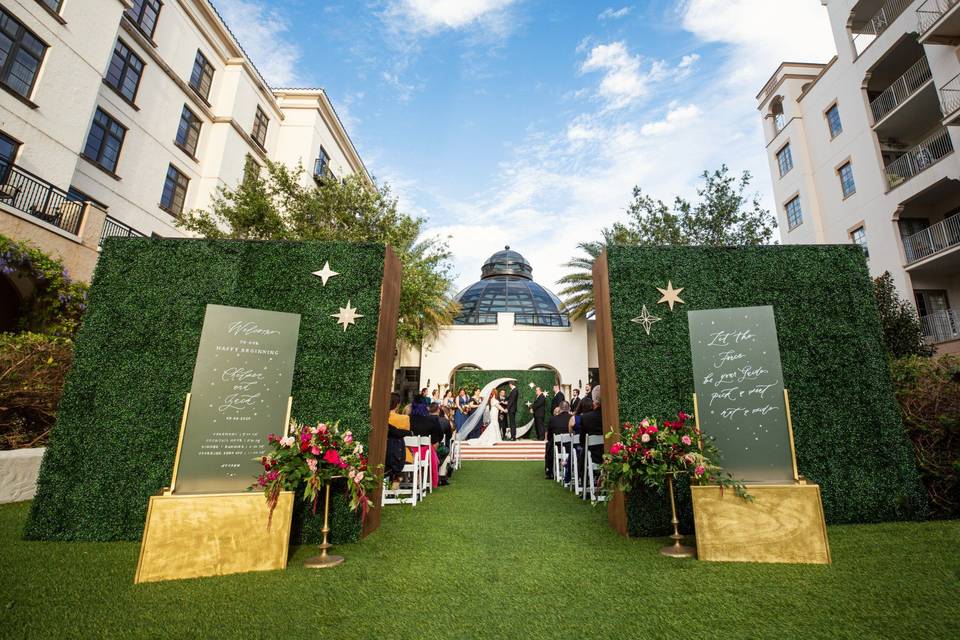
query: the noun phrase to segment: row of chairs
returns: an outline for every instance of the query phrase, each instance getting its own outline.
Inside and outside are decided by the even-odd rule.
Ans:
[[[604,445],[604,435],[588,435],[586,439],[586,447],[578,453],[579,435],[573,434],[556,434],[553,440],[554,453],[553,458],[553,473],[554,479],[583,499],[593,502],[605,502],[608,497],[597,490],[596,483],[599,472],[599,465],[594,462],[590,453],[591,448]],[[565,471],[569,466],[570,472],[570,482],[565,482]]]
[[[411,452],[413,460],[402,467],[403,477],[397,489],[393,489],[389,480],[385,479],[382,494],[381,504],[409,504],[414,507],[432,492],[433,484],[431,457],[431,437],[408,436],[403,438],[405,448]],[[460,469],[460,441],[454,437],[451,443],[449,466],[455,469]]]

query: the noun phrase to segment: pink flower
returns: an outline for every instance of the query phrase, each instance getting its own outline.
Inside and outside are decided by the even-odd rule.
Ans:
[[[316,459],[312,458],[308,458],[307,461],[307,466],[309,467],[310,471],[315,473],[317,470],[318,464]]]
[[[345,444],[349,444],[353,442],[353,437],[351,432],[349,431],[348,431],[343,434],[343,440]]]
[[[266,479],[269,483],[277,479],[279,475],[279,471],[273,470],[267,473]]]
[[[687,454],[684,458],[684,459],[687,464],[691,464],[693,463],[695,459],[693,455],[694,454]]]
[[[312,435],[308,429],[304,429],[301,433],[300,435],[300,439],[302,443],[306,443],[310,441]]]
[[[641,441],[645,443],[649,442],[651,438],[649,434],[648,433],[644,433],[641,437]]]
[[[705,473],[705,469],[702,465],[698,465],[695,470],[694,472],[695,476],[699,478],[701,476]]]
[[[316,456],[321,454],[321,450],[320,447],[316,446],[312,446],[310,450],[312,454]]]
[[[268,443],[272,443],[275,441],[279,442],[280,441],[280,437],[272,433],[267,436]]]
[[[641,426],[645,428],[651,425],[648,419],[645,419],[640,422]]]
[[[692,444],[692,440],[691,439],[688,435],[684,435],[683,437],[682,435],[681,441],[684,445],[688,445],[688,446]]]
[[[333,449],[328,449],[323,456],[323,460],[331,465],[340,466],[342,463],[341,459],[337,451]]]
[[[358,455],[362,455],[363,451],[363,446],[360,442],[355,445],[354,452]]]
[[[351,469],[348,475],[349,478],[352,479],[355,477],[357,472],[356,469]]]
[[[621,452],[624,448],[623,444],[619,442],[616,442],[611,445],[610,452],[612,455],[616,455]]]
[[[658,432],[658,428],[654,425],[651,425],[647,430],[648,433],[653,434]]]
[[[295,440],[293,436],[287,436],[279,440],[279,442],[282,447],[289,448],[294,444]]]
[[[266,485],[266,477],[262,474],[261,473],[258,477],[258,485],[262,487]]]
[[[328,429],[326,424],[324,423],[320,423],[317,428],[317,432],[320,433],[326,433]]]
[[[355,473],[357,474],[353,478],[355,482],[359,484],[363,479],[364,475],[364,472],[360,471],[362,472]]]

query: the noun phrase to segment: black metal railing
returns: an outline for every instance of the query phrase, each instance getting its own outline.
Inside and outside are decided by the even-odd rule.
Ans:
[[[322,180],[326,179],[335,180],[336,178],[330,167],[329,160],[328,158],[322,156],[316,159],[313,176],[315,180]]]
[[[107,215],[104,225],[100,240],[100,246],[106,237],[146,237],[146,235],[115,219]]]
[[[31,216],[75,235],[79,233],[83,218],[85,205],[83,201],[54,186],[36,175],[14,164],[0,160],[0,202]]]
[[[557,327],[570,327],[569,317],[565,314],[555,313],[514,312],[514,325]],[[498,312],[475,312],[458,315],[453,324],[460,325],[494,325],[498,323]]]

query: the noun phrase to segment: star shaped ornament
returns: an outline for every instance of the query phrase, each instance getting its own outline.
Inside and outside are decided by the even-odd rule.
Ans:
[[[656,322],[659,322],[661,319],[650,314],[645,304],[643,304],[641,315],[631,321],[640,324],[644,327],[646,334],[650,335],[652,325]]]
[[[326,261],[322,269],[311,273],[321,278],[322,284],[325,287],[329,279],[334,276],[340,275],[339,273],[331,270],[330,268],[329,261]]]
[[[684,290],[681,288],[673,289],[671,281],[668,281],[668,287],[664,289],[657,287],[657,289],[663,296],[658,300],[658,304],[666,302],[672,312],[673,310],[674,303],[685,304],[683,300],[679,298],[679,293]]]
[[[331,314],[331,317],[337,318],[337,323],[342,325],[345,333],[349,325],[355,324],[356,319],[365,317],[357,312],[357,309],[352,307],[350,301],[348,300],[346,307],[340,307],[338,314]]]

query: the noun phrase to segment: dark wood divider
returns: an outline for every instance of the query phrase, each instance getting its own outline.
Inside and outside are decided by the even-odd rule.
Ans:
[[[618,390],[613,340],[607,252],[605,251],[595,260],[592,272],[595,306],[596,330],[600,375],[602,413],[605,433],[612,431],[617,437],[605,439],[605,450],[609,451],[610,446],[619,439],[620,428]],[[628,536],[628,531],[624,495],[618,491],[608,500],[608,519],[611,526],[622,536]]]
[[[374,468],[384,464],[385,460],[389,399],[393,384],[393,371],[396,342],[401,276],[401,264],[391,247],[387,246],[385,255],[375,357],[371,387],[370,405],[371,427],[368,443],[369,467]],[[363,538],[380,527],[382,486],[378,485],[371,498],[374,503],[367,515],[362,532]]]

